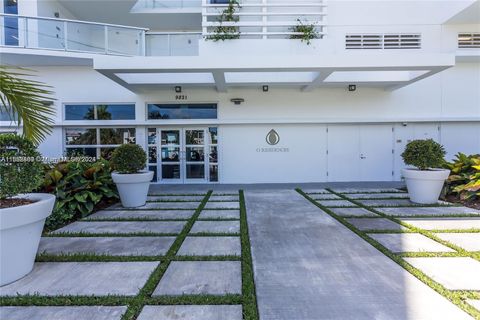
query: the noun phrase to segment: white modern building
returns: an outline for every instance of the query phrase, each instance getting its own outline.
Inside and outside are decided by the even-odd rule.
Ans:
[[[239,6],[232,4],[234,18],[227,21],[222,13],[229,8],[228,0],[3,0],[0,17],[0,61],[2,65],[24,66],[37,71],[37,79],[54,87],[56,113],[54,131],[40,146],[41,153],[50,157],[76,153],[107,157],[113,147],[129,142],[140,144],[148,151],[150,169],[156,172],[155,183],[257,183],[355,181],[400,181],[401,155],[407,142],[413,139],[433,138],[445,146],[450,160],[457,152],[480,153],[480,1],[468,0],[373,1],[307,0],[242,0]],[[297,24],[314,27],[316,38],[309,44],[297,38],[303,35]],[[0,131],[19,130],[5,114],[0,116]],[[234,30],[234,39],[219,41],[208,40],[223,30]]]

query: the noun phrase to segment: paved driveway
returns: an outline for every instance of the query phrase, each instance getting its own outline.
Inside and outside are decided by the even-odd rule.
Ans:
[[[480,275],[478,224],[480,212],[467,208],[453,207],[440,203],[435,206],[414,206],[394,184],[372,183],[324,185],[252,185],[152,186],[148,206],[134,210],[124,210],[117,205],[47,235],[41,241],[38,261],[32,273],[17,282],[0,288],[1,302],[0,319],[150,319],[247,320],[386,319],[470,319],[479,317]]]

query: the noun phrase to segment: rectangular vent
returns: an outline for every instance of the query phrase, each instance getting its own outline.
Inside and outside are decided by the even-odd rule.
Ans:
[[[421,34],[346,34],[346,49],[421,49]]]
[[[461,48],[480,48],[480,33],[462,33],[458,34],[458,47]]]

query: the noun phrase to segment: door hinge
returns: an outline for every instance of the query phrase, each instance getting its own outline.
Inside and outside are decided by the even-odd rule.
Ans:
[[[394,171],[392,169],[392,176],[394,176]]]
[[[326,174],[327,178],[329,176],[329,172],[327,170]]]
[[[326,152],[327,156],[329,153],[329,151],[327,149]]]
[[[392,154],[394,154],[394,149],[392,149]]]

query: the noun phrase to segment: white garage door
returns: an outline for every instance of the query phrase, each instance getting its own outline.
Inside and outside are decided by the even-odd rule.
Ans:
[[[393,134],[391,125],[332,125],[328,127],[328,181],[391,181],[393,168]]]

